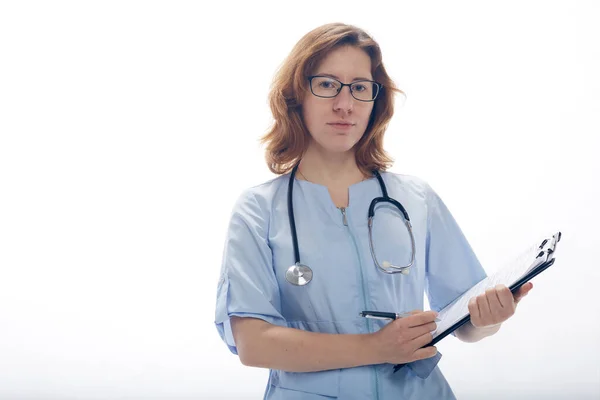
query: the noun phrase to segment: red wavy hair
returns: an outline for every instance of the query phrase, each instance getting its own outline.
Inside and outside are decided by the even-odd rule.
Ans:
[[[265,158],[269,168],[274,174],[286,174],[299,161],[306,150],[310,136],[302,119],[302,102],[305,95],[310,92],[307,77],[311,75],[329,52],[340,47],[349,45],[364,50],[371,58],[371,72],[374,80],[383,85],[376,100],[365,132],[355,147],[356,161],[359,168],[368,175],[372,169],[384,171],[392,165],[393,160],[383,148],[383,136],[393,115],[395,93],[405,93],[396,87],[384,68],[381,50],[377,42],[363,30],[357,27],[341,23],[332,23],[318,27],[302,37],[294,47],[274,76],[269,95],[269,103],[274,120],[268,131],[260,140],[262,144],[266,144]]]

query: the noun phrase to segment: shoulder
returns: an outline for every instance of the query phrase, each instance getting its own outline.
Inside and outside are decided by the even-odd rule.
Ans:
[[[401,190],[410,195],[415,195],[423,198],[423,200],[428,202],[429,200],[435,193],[429,184],[425,179],[412,175],[393,172],[389,171],[385,171],[380,174],[388,186],[390,186],[396,190]]]
[[[287,185],[289,181],[289,174],[285,174],[276,177],[267,181],[254,186],[249,187],[240,193],[235,203],[233,210],[234,214],[238,213],[251,214],[262,219],[267,218],[273,206],[274,200],[287,190]]]

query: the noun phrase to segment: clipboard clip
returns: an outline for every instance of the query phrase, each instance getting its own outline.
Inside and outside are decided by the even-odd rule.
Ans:
[[[558,243],[561,239],[561,237],[562,235],[560,231],[558,232],[552,236],[552,242],[549,247],[550,250],[551,248],[553,253],[556,243]],[[541,244],[540,243],[539,249],[543,249],[550,239],[544,239]]]
[[[552,239],[544,239],[538,248],[541,250],[536,257],[536,259],[542,257],[547,254],[549,259],[551,255],[555,252],[556,243],[560,241],[562,235],[560,231],[552,236]]]

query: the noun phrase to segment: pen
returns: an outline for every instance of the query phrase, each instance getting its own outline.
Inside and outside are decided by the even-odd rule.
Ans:
[[[363,311],[359,313],[359,315],[366,318],[375,319],[389,319],[393,320],[410,316],[413,315],[409,312],[401,313],[402,314],[386,312],[372,311]],[[435,319],[436,323],[442,321],[436,317]]]

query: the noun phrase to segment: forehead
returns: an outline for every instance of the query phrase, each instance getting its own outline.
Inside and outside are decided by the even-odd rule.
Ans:
[[[351,46],[345,46],[333,50],[327,54],[323,60],[319,64],[313,75],[326,74],[335,77],[345,82],[360,79],[372,79],[371,70],[371,60],[368,54],[364,51],[358,48]]]

